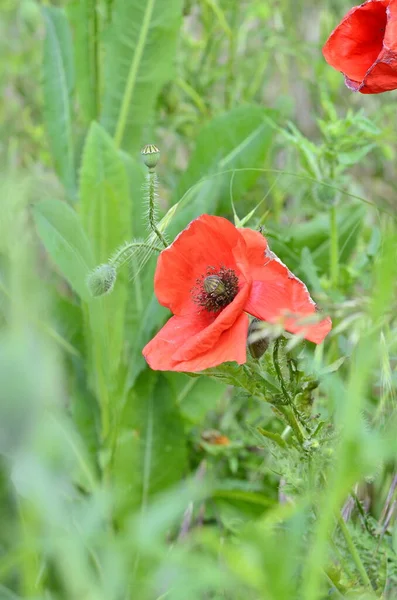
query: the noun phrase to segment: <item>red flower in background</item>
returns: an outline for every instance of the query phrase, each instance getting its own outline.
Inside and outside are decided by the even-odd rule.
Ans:
[[[270,323],[281,323],[287,331],[298,334],[315,343],[321,343],[332,327],[330,318],[315,323],[303,323],[301,319],[317,312],[305,285],[289,271],[269,249],[266,240],[259,232],[248,229],[238,229],[225,218],[203,215],[191,223],[159,257],[155,275],[155,292],[160,304],[170,309],[174,314],[160,331],[143,349],[143,354],[151,369],[193,372],[200,371],[228,361],[235,361],[240,364],[246,363],[246,347],[249,322],[247,313]]]
[[[359,6],[352,8],[331,34],[323,48],[323,53],[326,60],[331,66],[345,74],[345,83],[352,90],[367,94],[375,94],[397,89],[397,0],[369,0]]]

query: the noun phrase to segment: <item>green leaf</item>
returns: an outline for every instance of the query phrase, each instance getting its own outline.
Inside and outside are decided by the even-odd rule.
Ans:
[[[74,198],[76,190],[73,137],[72,130],[72,97],[74,82],[73,49],[69,25],[63,9],[52,7],[45,7],[43,11],[46,28],[46,34],[44,44],[43,72],[44,112],[45,122],[51,150],[56,170],[68,193]]]
[[[88,134],[83,154],[80,178],[80,192],[82,221],[93,247],[96,264],[105,263],[119,246],[130,239],[131,233],[130,202],[127,176],[124,163],[112,140],[99,124],[93,123]],[[114,290],[110,295],[100,299],[96,306],[102,305],[103,310],[91,310],[91,328],[100,334],[102,348],[106,347],[107,358],[103,358],[110,368],[110,373],[120,364],[124,335],[125,312],[127,297],[128,273],[122,270],[118,275]]]
[[[184,418],[192,422],[198,424],[202,423],[210,411],[216,410],[220,398],[224,396],[227,389],[225,385],[207,377],[195,377],[193,378],[181,373],[168,373],[167,377],[176,392],[177,403]]]
[[[266,117],[273,117],[276,113],[255,105],[246,105],[234,109],[216,117],[204,126],[198,137],[187,169],[181,178],[176,193],[175,202],[188,193],[189,202],[184,202],[184,207],[179,209],[171,227],[172,231],[175,235],[195,217],[204,212],[216,212],[220,199],[224,199],[228,208],[230,199],[240,199],[254,184],[260,174],[260,169],[270,149],[274,133],[273,127],[264,121]],[[211,176],[192,189],[203,177]],[[233,169],[248,169],[241,171],[233,172]]]
[[[299,257],[304,247],[309,249],[313,260],[313,264],[318,267],[324,272],[328,271],[329,251],[329,215],[323,213],[304,223],[300,223],[298,227],[291,229],[289,237],[283,241],[272,237],[270,241],[271,249],[285,261],[292,271],[299,266]],[[366,211],[362,203],[350,203],[340,204],[337,209],[337,218],[340,254],[339,259],[341,263],[346,263],[355,247]]]
[[[279,446],[284,449],[287,448],[287,444],[285,440],[282,438],[280,434],[266,430],[260,427],[257,427],[258,431],[265,437],[269,439],[275,443]]]
[[[83,153],[82,164],[80,175],[80,195],[82,220],[93,246],[96,262],[101,263],[106,262],[119,245],[129,239],[131,232],[130,205],[128,182],[127,175],[123,160],[114,145],[113,141],[100,125],[93,123],[88,133]]]
[[[105,50],[105,64],[103,112],[101,121],[106,129],[115,139],[117,145],[136,149],[141,140],[141,131],[150,118],[158,94],[164,84],[173,77],[172,65],[175,51],[177,35],[182,13],[183,0],[175,0],[115,0],[112,9],[112,24],[107,36]]]
[[[115,487],[118,499],[118,518],[122,520],[138,508],[144,509],[152,497],[180,481],[187,469],[187,451],[183,423],[175,404],[175,399],[170,385],[165,377],[151,371],[147,370],[141,374],[129,396],[121,420],[122,428],[119,432],[114,460]]]
[[[88,301],[90,297],[86,284],[87,275],[94,265],[94,261],[92,251],[78,215],[74,210],[65,203],[59,201],[45,200],[34,206],[33,213],[38,233],[48,253],[63,275],[81,298]]]
[[[74,0],[67,5],[66,9],[74,30],[75,48],[76,90],[81,109],[85,119],[88,123],[97,118],[99,110],[98,103],[99,99],[98,80],[99,26],[99,17],[97,9],[97,4],[95,0]]]

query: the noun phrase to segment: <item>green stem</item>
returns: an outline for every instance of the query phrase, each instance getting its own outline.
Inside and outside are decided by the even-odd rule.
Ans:
[[[338,516],[337,518],[340,529],[344,537],[347,546],[349,550],[353,560],[360,574],[364,584],[371,589],[373,587],[363,564],[360,556],[354,543],[349,530],[342,516],[338,512]]]
[[[154,246],[145,242],[129,242],[118,249],[114,255],[113,255],[109,261],[110,266],[120,266],[124,262],[122,259],[125,254],[130,254],[132,249],[137,248],[147,248],[145,249],[161,252],[163,249],[157,246]]]
[[[338,283],[339,275],[339,244],[338,231],[337,216],[336,207],[334,203],[330,209],[330,278],[332,287],[337,287]]]
[[[305,440],[305,434],[301,427],[301,426],[294,413],[290,406],[277,405],[277,410],[283,414],[286,420],[294,432],[296,437],[299,442],[302,447]]]
[[[148,184],[149,206],[149,212],[148,216],[149,222],[150,227],[164,246],[165,247],[169,246],[167,242],[161,233],[158,229],[155,219],[155,214],[156,206],[155,202],[156,198],[157,176],[153,170],[149,170],[148,177]]]
[[[284,380],[279,363],[278,353],[280,341],[279,338],[275,340],[273,350],[273,356],[272,354],[274,369],[275,367],[276,374],[279,381],[282,392],[285,399],[288,404],[290,404],[291,400],[286,388]]]

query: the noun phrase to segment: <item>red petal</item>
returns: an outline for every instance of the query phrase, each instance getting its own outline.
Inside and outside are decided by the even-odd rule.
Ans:
[[[214,345],[192,359],[186,360],[176,360],[174,356],[175,352],[192,337],[196,336],[208,323],[208,316],[201,314],[193,316],[175,316],[171,318],[155,337],[144,348],[143,353],[150,367],[155,370],[160,370],[196,372],[219,365],[224,362],[233,361],[242,364],[246,362],[246,344],[248,329],[248,317],[243,312],[237,318],[232,326],[221,334]]]
[[[161,305],[168,307],[175,315],[182,315],[197,311],[197,306],[193,303],[191,292],[198,278],[205,274],[208,267],[218,268],[222,266],[235,270],[238,276],[244,279],[243,272],[247,271],[247,265],[245,257],[245,244],[234,225],[224,218],[206,215],[202,215],[191,223],[159,257],[155,275],[155,293]]]
[[[383,48],[383,41],[388,18],[386,10],[391,0],[368,0],[367,2],[350,10],[339,25],[332,32],[323,48],[323,53],[326,60],[331,66],[345,74],[352,82],[361,82],[368,71],[378,58]]]
[[[381,54],[381,60],[377,61],[368,72],[361,83],[352,81],[347,78],[345,78],[346,85],[354,91],[358,91],[364,94],[376,94],[397,89],[397,54],[386,52]]]
[[[177,350],[173,356],[174,360],[180,360],[185,361],[191,359],[213,347],[217,342],[223,332],[231,328],[235,321],[242,313],[250,292],[250,285],[244,285],[232,302],[223,309],[211,324],[196,335],[191,337]]]
[[[304,318],[316,314],[316,306],[311,298],[306,286],[287,269],[272,252],[267,251],[267,258],[261,268],[255,267],[253,274],[254,280],[251,289],[251,293],[245,308],[248,313],[262,320],[272,323],[280,323],[288,332],[300,334],[307,339],[316,343],[321,343],[331,329],[331,321],[328,317],[319,323],[311,324],[303,323]]]
[[[266,255],[268,248],[268,244],[266,238],[259,232],[247,228],[238,229],[244,239],[247,247],[247,251],[250,273],[253,280],[260,278],[264,264],[269,261]],[[256,278],[256,269],[259,269],[259,274]]]

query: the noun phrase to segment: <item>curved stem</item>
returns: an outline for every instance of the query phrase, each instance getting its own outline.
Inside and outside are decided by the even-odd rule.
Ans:
[[[124,255],[128,253],[134,248],[144,248],[155,251],[160,252],[163,250],[157,246],[154,246],[145,242],[131,242],[126,244],[118,249],[111,259],[109,260],[109,264],[113,266],[118,264],[120,260]]]

